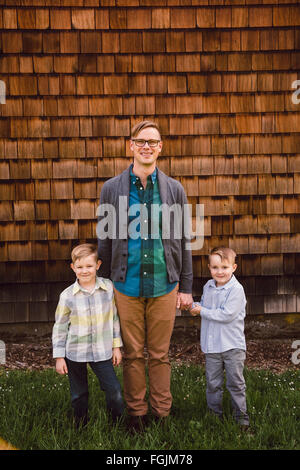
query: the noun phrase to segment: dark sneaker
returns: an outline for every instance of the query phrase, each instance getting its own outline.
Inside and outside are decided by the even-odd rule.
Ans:
[[[74,419],[75,426],[77,430],[84,429],[88,425],[89,421],[89,417],[86,415],[82,417],[79,417],[75,416]]]
[[[141,415],[139,416],[129,416],[129,420],[127,424],[127,428],[130,433],[140,433],[144,432],[146,427],[148,423],[147,415]]]
[[[155,421],[156,425],[164,429],[165,429],[169,421],[169,416],[163,416],[153,415],[154,423]]]
[[[249,424],[240,424],[239,426],[241,431],[247,433],[252,434],[252,431]]]
[[[110,415],[110,417],[109,422],[110,422],[112,426],[118,426],[123,424],[124,420],[124,416],[123,414],[121,415]]]

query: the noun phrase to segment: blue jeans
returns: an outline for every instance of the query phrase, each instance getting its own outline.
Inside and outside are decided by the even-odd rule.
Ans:
[[[121,387],[114,370],[111,359],[110,360],[95,362],[90,362],[89,364],[99,381],[100,387],[105,393],[107,411],[111,414],[113,421],[122,416],[124,409],[124,404],[121,391]],[[87,362],[75,362],[66,358],[70,387],[71,401],[74,412],[74,417],[77,422],[81,420],[87,423],[88,411],[88,389],[87,366]]]

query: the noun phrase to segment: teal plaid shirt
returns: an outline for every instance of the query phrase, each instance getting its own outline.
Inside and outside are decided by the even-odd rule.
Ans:
[[[157,169],[148,177],[146,189],[145,190],[138,176],[134,175],[131,167],[130,172],[129,216],[128,260],[127,272],[125,282],[115,282],[114,285],[116,289],[127,296],[151,298],[160,296],[172,291],[178,283],[169,283],[168,278],[163,245],[161,236],[162,220],[161,211],[151,211],[152,203],[159,207],[161,202],[157,178]],[[142,215],[138,212],[135,214],[130,215],[130,209],[134,204],[138,204],[142,209]],[[130,237],[130,228],[139,232],[138,238]],[[159,232],[155,233],[151,232],[151,228],[157,228]],[[134,220],[139,218],[140,222],[137,226]],[[150,219],[154,216],[155,220]]]

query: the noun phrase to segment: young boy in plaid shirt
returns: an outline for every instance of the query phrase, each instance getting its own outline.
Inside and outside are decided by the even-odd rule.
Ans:
[[[52,337],[53,347],[53,356],[56,360],[56,371],[60,374],[68,374],[70,385],[71,400],[76,426],[88,424],[88,395],[87,362],[99,380],[101,389],[105,392],[107,409],[110,413],[114,422],[123,414],[124,406],[120,385],[115,373],[113,365],[118,366],[122,359],[120,348],[122,344],[119,320],[113,294],[113,288],[111,280],[96,276],[101,263],[97,255],[97,248],[90,244],[83,244],[74,248],[71,255],[72,259],[71,267],[75,273],[77,278],[75,283],[70,286],[61,293],[56,311]]]

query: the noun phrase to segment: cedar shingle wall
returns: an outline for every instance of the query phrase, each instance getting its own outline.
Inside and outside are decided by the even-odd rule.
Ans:
[[[300,77],[300,8],[298,2],[237,0],[27,0],[2,0],[0,14],[0,79],[6,84],[6,104],[0,104],[0,283],[0,323],[52,321],[59,292],[74,279],[68,266],[70,250],[78,241],[95,241],[95,214],[102,184],[108,178],[120,173],[131,161],[127,140],[132,125],[143,118],[156,119],[160,125],[164,139],[164,151],[159,163],[161,169],[182,182],[191,204],[205,204],[205,240],[203,250],[194,254],[195,296],[199,296],[208,275],[206,255],[211,247],[220,243],[234,247],[240,253],[238,274],[247,289],[249,314],[294,313],[300,310],[299,292],[300,280],[300,105],[292,103],[292,83]]]

